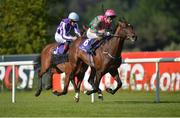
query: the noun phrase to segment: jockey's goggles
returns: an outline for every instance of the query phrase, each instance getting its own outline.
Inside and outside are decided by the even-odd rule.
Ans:
[[[116,16],[109,16],[109,17],[112,21]]]
[[[71,20],[71,22],[77,23],[76,22],[78,21]]]

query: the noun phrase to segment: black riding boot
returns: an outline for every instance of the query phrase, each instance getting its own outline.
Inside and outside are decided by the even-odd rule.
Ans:
[[[95,50],[100,46],[102,41],[100,40],[98,40],[93,43],[88,51],[88,53],[93,54],[91,55],[95,55]]]
[[[67,50],[68,52],[69,47],[69,43],[67,42],[65,42],[64,47],[63,53],[61,54],[66,54]]]

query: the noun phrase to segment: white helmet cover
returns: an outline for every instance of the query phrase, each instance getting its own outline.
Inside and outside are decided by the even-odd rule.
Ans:
[[[77,13],[73,12],[71,12],[68,17],[70,19],[75,21],[79,21],[79,15]]]

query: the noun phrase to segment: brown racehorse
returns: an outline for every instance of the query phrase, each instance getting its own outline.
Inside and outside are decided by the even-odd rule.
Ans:
[[[40,69],[38,73],[38,88],[35,94],[35,96],[39,96],[41,94],[42,88],[42,78],[44,74],[48,72],[49,68],[51,72],[50,77],[50,79],[52,79],[52,75],[56,72],[58,71],[59,73],[65,72],[65,80],[64,78],[65,83],[64,88],[62,93],[57,95],[65,95],[67,93],[70,80],[69,81],[70,76],[72,76],[71,71],[72,71],[72,67],[70,62],[67,62],[56,65],[52,65],[51,60],[52,56],[52,52],[54,48],[58,45],[57,43],[53,43],[48,45],[42,50],[40,57],[40,62],[41,64]],[[83,67],[80,66],[84,63],[78,62],[79,66],[77,68],[77,70],[75,74],[71,78],[74,78],[76,75],[78,78],[78,82],[76,87],[76,85],[74,79],[71,80],[72,84],[73,83],[76,94],[76,96],[74,97],[77,102],[79,101],[79,98],[80,86],[85,73],[88,67],[89,66],[84,65]],[[78,68],[81,67],[81,70],[79,69]],[[54,71],[54,69],[57,70],[57,71]]]
[[[117,68],[121,65],[121,54],[123,46],[125,40],[130,40],[135,41],[137,38],[137,36],[133,28],[133,26],[128,23],[124,20],[120,20],[115,31],[114,35],[97,49],[96,51],[96,55],[92,57],[92,56],[83,51],[79,49],[79,45],[80,45],[82,41],[80,40],[76,40],[73,44],[71,49],[69,50],[71,57],[69,58],[71,63],[72,63],[72,74],[75,74],[77,70],[79,61],[82,61],[88,65],[91,66],[91,71],[96,75],[96,79],[94,83],[94,78],[89,78],[89,82],[90,82],[93,88],[93,90],[87,92],[88,96],[89,95],[92,93],[98,92],[98,93],[102,91],[99,88],[99,84],[102,77],[104,75],[109,72],[114,78],[117,82],[117,86],[113,91],[111,88],[107,88],[106,91],[112,94],[114,94],[122,85],[122,83],[119,76]],[[70,80],[72,79],[74,78],[70,78]]]

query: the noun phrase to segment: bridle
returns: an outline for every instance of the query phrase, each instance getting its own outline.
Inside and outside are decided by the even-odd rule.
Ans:
[[[117,56],[119,57],[111,55],[109,52],[105,51],[103,51],[103,54],[107,55],[108,57],[115,61],[121,61],[121,57]],[[128,35],[127,35],[126,39],[129,40],[130,40],[134,42],[136,39],[136,37],[135,36],[131,37]],[[132,27],[131,24],[127,24],[127,26],[125,27],[122,27],[122,29],[119,25],[118,27],[120,27],[120,30],[126,30],[128,29],[126,29],[128,25],[128,27]],[[121,38],[121,36],[116,34],[111,34],[112,38],[113,37]],[[119,32],[120,32],[121,31],[119,31]],[[125,31],[125,32],[126,32],[127,31]],[[125,24],[125,25],[126,25],[126,24]]]

